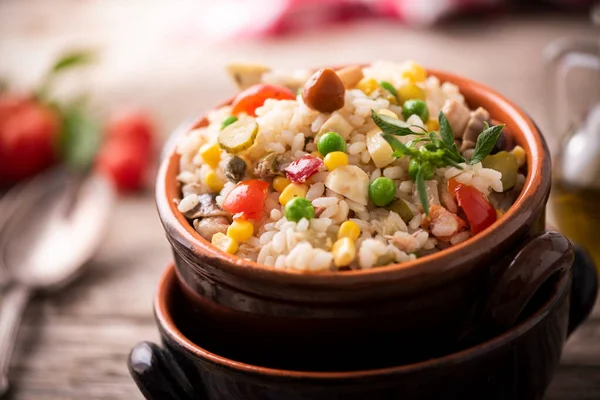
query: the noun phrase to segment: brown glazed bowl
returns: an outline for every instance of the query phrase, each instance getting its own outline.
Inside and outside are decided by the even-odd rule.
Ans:
[[[158,173],[156,189],[157,208],[174,256],[177,274],[187,298],[187,304],[210,329],[215,337],[227,338],[228,342],[251,346],[260,355],[267,348],[275,352],[288,352],[293,359],[303,359],[308,363],[316,357],[321,360],[320,369],[354,368],[350,365],[338,365],[335,361],[350,348],[365,362],[372,356],[372,362],[384,366],[402,359],[408,362],[429,353],[433,356],[473,331],[511,327],[542,284],[556,274],[566,276],[571,266],[572,252],[568,240],[556,233],[544,233],[544,214],[550,188],[550,160],[546,145],[537,127],[527,115],[503,96],[476,82],[440,71],[428,71],[440,79],[457,85],[471,107],[484,106],[494,119],[506,124],[516,143],[526,150],[528,171],[524,189],[512,208],[495,224],[465,242],[438,253],[400,264],[366,270],[341,272],[307,273],[277,269],[241,259],[218,250],[200,236],[172,201],[180,196],[180,187],[176,180],[180,156],[173,151],[167,153]],[[202,117],[193,127],[200,127],[208,122]],[[382,359],[381,353],[388,355],[389,359]]]
[[[141,342],[132,349],[129,359],[129,370],[137,385],[148,400],[377,400],[389,399],[418,400],[541,400],[558,364],[566,336],[587,317],[594,303],[597,291],[597,279],[593,261],[578,251],[572,275],[556,275],[540,288],[515,326],[491,339],[437,358],[406,365],[374,370],[361,370],[345,372],[322,372],[276,369],[259,362],[252,364],[239,360],[245,355],[231,353],[228,343],[213,342],[203,335],[203,331],[210,328],[207,321],[186,314],[181,305],[183,295],[173,267],[169,267],[161,279],[155,303],[155,316],[162,338],[164,348],[148,342]],[[343,358],[350,359],[355,356],[350,348]],[[223,354],[226,349],[232,355],[228,357]]]

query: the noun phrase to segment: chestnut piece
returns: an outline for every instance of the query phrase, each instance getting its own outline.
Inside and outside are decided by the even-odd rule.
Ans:
[[[308,107],[314,110],[325,113],[330,113],[336,111],[344,106],[345,87],[339,76],[331,68],[326,68],[318,71],[310,77],[304,86],[303,93],[303,100]]]

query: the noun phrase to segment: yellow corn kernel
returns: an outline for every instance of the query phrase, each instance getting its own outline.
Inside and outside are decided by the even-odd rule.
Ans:
[[[210,170],[212,171],[208,172],[205,178],[205,182],[209,189],[213,192],[220,192],[224,185],[224,183],[218,176],[214,170]]]
[[[397,105],[398,103],[397,98],[393,95],[391,94],[386,97],[386,99],[391,103],[389,104]]]
[[[426,126],[429,132],[430,131],[438,131],[439,129],[439,124],[438,120],[432,119],[431,119],[426,122]]]
[[[517,145],[511,151],[512,154],[516,156],[518,166],[519,168],[523,166],[525,164],[526,160],[526,155],[525,151],[522,147]]]
[[[312,155],[319,158],[323,159],[323,158],[322,154],[318,151],[314,151],[310,154]]]
[[[234,220],[227,230],[227,236],[233,239],[238,242],[244,242],[251,238],[254,232],[254,227],[252,223],[246,220],[242,219]]]
[[[221,150],[217,142],[209,143],[205,144],[200,148],[199,153],[203,161],[212,168],[216,168],[220,161],[221,154]]]
[[[390,110],[386,109],[383,109],[378,111],[379,114],[389,116],[393,118],[398,119],[398,117],[395,113]]]
[[[352,221],[344,221],[341,225],[338,231],[337,238],[339,239],[344,238],[348,238],[354,241],[357,240],[360,235],[361,231],[359,225]]]
[[[288,179],[284,177],[278,176],[273,179],[273,187],[276,191],[281,193],[291,182]]]
[[[342,267],[347,266],[353,261],[356,256],[356,249],[354,241],[349,238],[345,237],[336,241],[333,246],[332,251],[334,263],[337,267]]]
[[[238,243],[235,239],[231,238],[224,234],[220,232],[213,234],[211,242],[214,246],[221,250],[230,254],[235,254],[238,249]]]
[[[327,154],[324,159],[324,163],[328,170],[332,171],[338,167],[347,166],[349,162],[348,155],[345,153],[340,151],[336,151]]]
[[[371,78],[363,78],[358,83],[356,87],[362,91],[368,96],[372,94],[379,86],[378,82],[375,79]]]
[[[308,191],[308,187],[306,184],[292,183],[286,187],[281,193],[279,197],[279,201],[284,207],[292,198],[299,197],[305,197]]]
[[[497,219],[500,219],[504,214],[504,212],[502,210],[498,209],[496,209]]]
[[[427,77],[427,73],[425,69],[420,65],[414,62],[411,62],[409,67],[402,73],[402,77],[408,79],[413,83],[425,81]]]
[[[410,83],[403,86],[397,90],[398,96],[401,103],[404,103],[405,101],[413,99],[418,100],[425,100],[425,93],[423,89],[414,83]]]

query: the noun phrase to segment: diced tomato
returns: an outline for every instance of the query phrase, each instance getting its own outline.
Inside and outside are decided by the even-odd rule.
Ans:
[[[483,194],[474,187],[462,184],[459,184],[454,187],[454,193],[458,204],[463,210],[466,216],[473,234],[476,234],[482,231],[494,223],[497,219],[497,214],[495,208]]]
[[[239,183],[230,191],[224,200],[223,205],[223,209],[234,214],[238,214],[245,219],[254,220],[258,220],[262,218],[264,210],[264,206],[269,183],[262,180],[247,180]]]
[[[24,101],[20,99],[3,98],[0,105],[0,185],[14,183],[32,176],[52,165],[57,160],[57,143],[60,132],[60,120],[56,112],[47,106],[30,101]]]
[[[318,172],[324,164],[323,160],[319,158],[312,155],[306,155],[294,161],[285,169],[287,177],[291,182],[298,183],[304,183],[311,176]]]
[[[234,100],[232,106],[232,114],[237,115],[245,113],[251,116],[255,116],[255,110],[263,105],[266,100],[270,98],[281,100],[292,100],[296,98],[296,95],[291,91],[285,87],[268,84],[256,84],[239,93]]]
[[[119,192],[124,193],[141,189],[145,182],[146,175],[150,162],[147,152],[139,144],[132,140],[119,140],[113,139],[107,141],[102,147],[96,159],[96,168],[107,176],[112,181]]]

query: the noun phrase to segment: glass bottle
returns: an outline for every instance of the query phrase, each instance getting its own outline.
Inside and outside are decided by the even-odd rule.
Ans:
[[[553,160],[553,185],[550,200],[550,222],[569,238],[589,251],[598,267],[600,264],[600,40],[570,39],[563,39],[550,44],[545,50],[549,76],[546,84],[550,91],[546,96],[549,118],[555,131],[553,145],[551,149]],[[600,28],[600,4],[592,12],[592,20],[596,26]]]

